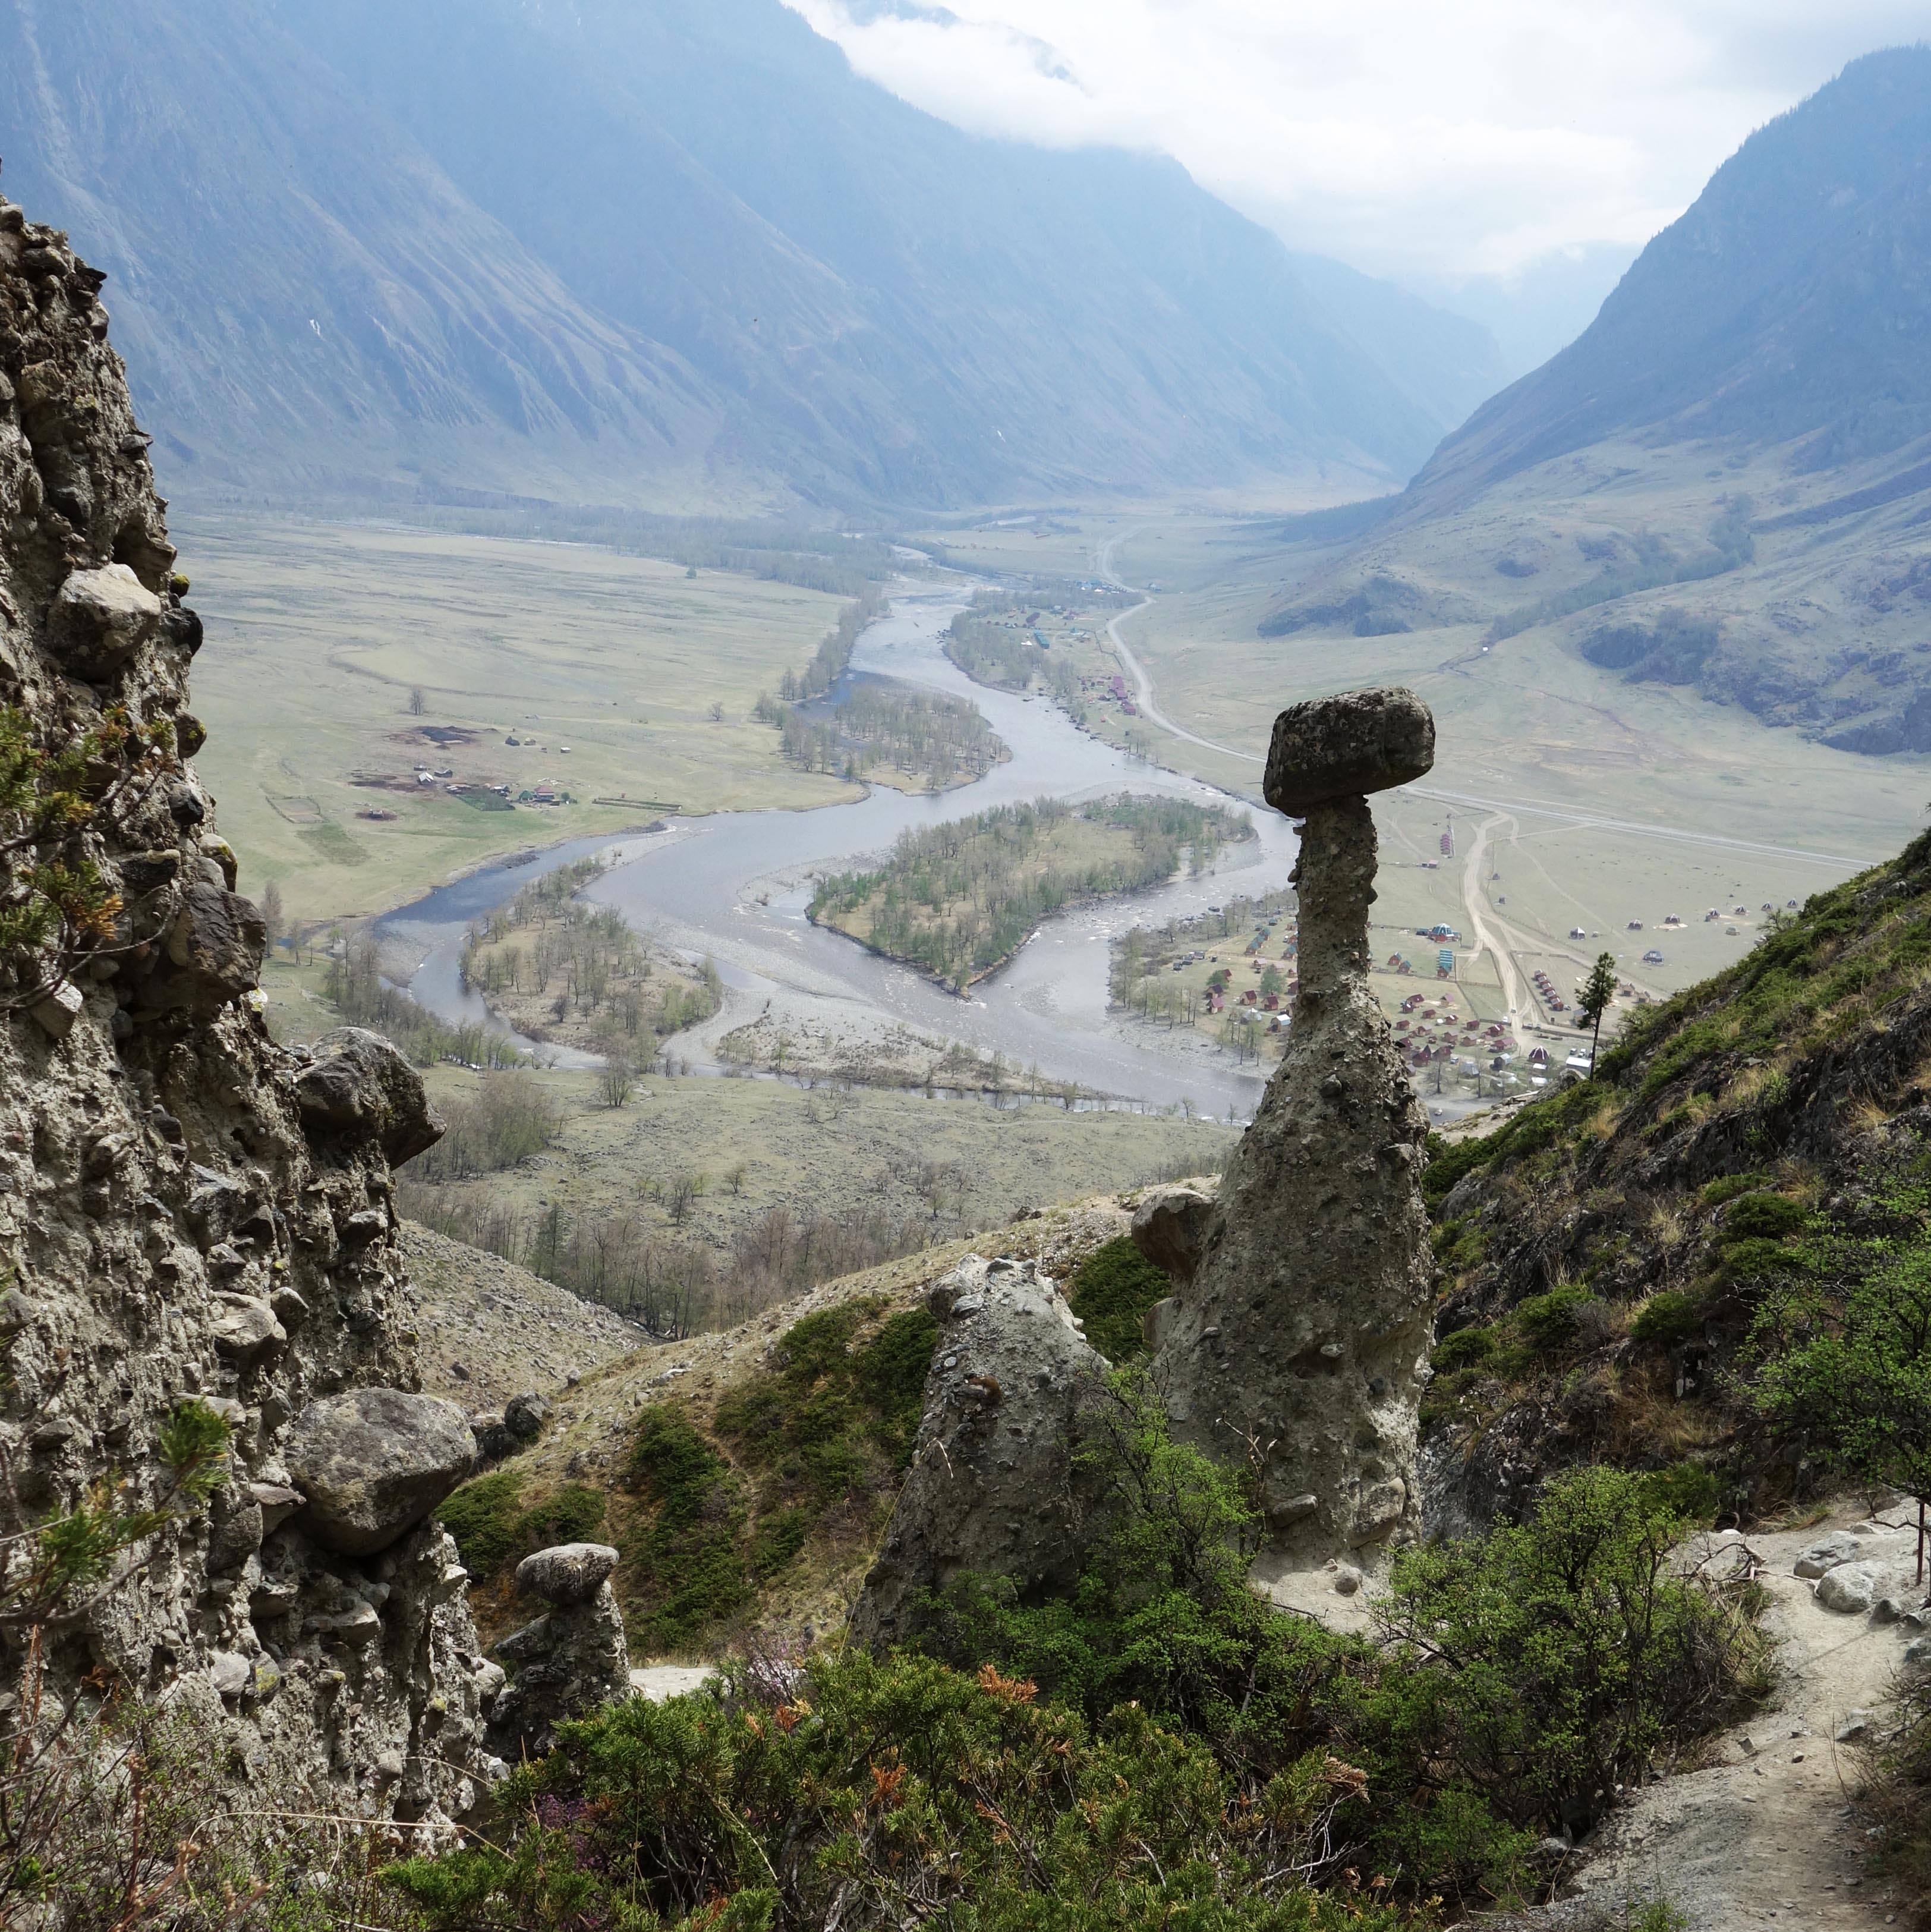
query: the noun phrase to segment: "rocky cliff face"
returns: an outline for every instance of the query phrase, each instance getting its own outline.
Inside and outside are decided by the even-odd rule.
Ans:
[[[280,1050],[266,1036],[253,988],[264,936],[190,762],[205,735],[187,710],[189,664],[200,640],[98,294],[102,280],[49,230],[0,200],[0,1316],[7,1377],[0,1390],[0,1502],[28,1523],[75,1508],[106,1478],[140,1505],[164,1486],[155,1445],[168,1418],[199,1397],[233,1424],[228,1482],[208,1508],[172,1516],[117,1588],[42,1636],[55,1688],[88,1682],[183,1701],[226,1733],[237,1773],[268,1784],[325,1782],[336,1804],[433,1822],[473,1802],[484,1696],[499,1676],[478,1657],[451,1544],[425,1516],[474,1456],[460,1412],[418,1394],[389,1168],[438,1133],[416,1076],[384,1042],[345,1030],[306,1053]],[[25,1640],[19,1618],[0,1618],[0,1676],[18,1676]]]

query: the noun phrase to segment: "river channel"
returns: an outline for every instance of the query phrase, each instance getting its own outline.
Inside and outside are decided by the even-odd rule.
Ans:
[[[725,813],[683,821],[661,835],[583,839],[457,880],[381,922],[384,935],[421,959],[408,984],[418,1000],[450,1021],[486,1020],[481,1000],[460,983],[460,958],[466,926],[545,870],[594,851],[613,859],[589,896],[621,910],[634,928],[693,956],[713,958],[724,980],[731,1024],[754,1016],[769,999],[792,1011],[818,1005],[827,1016],[879,1018],[1003,1056],[1050,1081],[1154,1107],[1189,1102],[1201,1112],[1246,1118],[1260,1096],[1261,1077],[1193,1035],[1134,1024],[1107,1010],[1108,943],[1129,926],[1195,914],[1234,894],[1268,892],[1286,884],[1296,853],[1291,827],[1264,807],[1253,811],[1258,838],[1225,849],[1214,871],[1149,892],[1076,910],[1048,922],[1006,969],[962,998],[806,920],[811,873],[845,869],[889,849],[901,831],[968,816],[991,806],[1048,796],[1077,801],[1129,789],[1226,804],[1226,794],[1138,760],[1084,733],[1048,700],[976,686],[943,655],[946,628],[964,600],[958,589],[907,580],[856,644],[849,678],[883,678],[971,698],[1013,754],[976,782],[943,794],[909,795],[877,787],[861,800],[810,810]]]

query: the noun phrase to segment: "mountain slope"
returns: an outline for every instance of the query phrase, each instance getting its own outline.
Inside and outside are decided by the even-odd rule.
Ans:
[[[1602,671],[1601,705],[1614,715],[1620,684],[1674,684],[1843,749],[1880,755],[1931,748],[1931,48],[1870,55],[1742,146],[1684,218],[1651,243],[1579,341],[1482,407],[1446,441],[1402,495],[1361,506],[1359,542],[1303,574],[1261,620],[1264,635],[1441,634],[1441,664],[1506,691],[1534,684],[1539,655],[1572,652]],[[1336,535],[1314,524],[1283,532],[1291,546]]]
[[[793,500],[936,506],[1074,492],[1375,484],[1405,476],[1494,375],[1493,346],[1478,328],[1331,265],[1303,262],[1165,161],[1115,152],[1056,153],[966,136],[863,81],[779,0],[10,0],[0,10],[0,104],[13,182],[53,211],[110,271],[121,341],[176,464],[301,494],[322,487],[490,488],[663,507]]]
[[[1641,1014],[1602,1058],[1598,1077],[1519,1111],[1488,1136],[1435,1148],[1423,1184],[1435,1216],[1442,1302],[1426,1422],[1434,1428],[1445,1515],[1478,1522],[1518,1508],[1553,1467],[1606,1456],[1650,1467],[1686,1456],[1722,1479],[1726,1504],[1748,1514],[1817,1478],[1799,1455],[1774,1455],[1732,1378],[1766,1293],[1780,1280],[1816,1269],[1822,1288],[1926,1238],[1924,1179],[1931,1157],[1931,999],[1924,968],[1931,953],[1931,834],[1891,861],[1819,895],[1732,968]]]
[[[1819,92],[1756,134],[1718,170],[1690,211],[1651,242],[1577,341],[1490,401],[1444,442],[1411,487],[1411,501],[1432,510],[1557,455],[1634,430],[1663,438],[1735,437],[1760,446],[1805,440],[1798,460],[1813,469],[1891,452],[1931,432],[1931,46],[1874,53],[1853,63]]]
[[[595,314],[328,68],[241,0],[117,0],[114,8],[11,0],[0,11],[0,110],[10,186],[68,228],[108,272],[116,332],[144,416],[157,424],[172,480],[276,478],[299,489],[328,488],[343,472],[409,484],[417,471],[458,470],[469,482],[565,484],[586,471],[613,482],[643,464],[667,476],[697,467],[716,428],[716,410],[679,359]]]

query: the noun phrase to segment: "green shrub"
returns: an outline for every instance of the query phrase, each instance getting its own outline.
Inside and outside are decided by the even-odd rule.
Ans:
[[[590,1540],[602,1525],[606,1504],[601,1494],[580,1484],[568,1484],[560,1488],[553,1497],[523,1511],[515,1521],[517,1538],[526,1552],[557,1544]]]
[[[645,1411],[634,1440],[630,1473],[655,1513],[640,1551],[627,1550],[642,1581],[643,1601],[626,1609],[631,1630],[645,1648],[675,1648],[687,1645],[710,1626],[738,1614],[750,1600],[751,1588],[740,1544],[746,1514],[741,1484],[727,1463],[685,1414],[672,1408]]]
[[[1673,1347],[1690,1338],[1703,1325],[1703,1304],[1695,1298],[1678,1291],[1665,1290],[1650,1297],[1635,1316],[1630,1330],[1633,1340],[1666,1348]]]
[[[1476,1265],[1481,1259],[1487,1244],[1483,1230],[1459,1219],[1441,1224],[1433,1232],[1430,1242],[1438,1265],[1450,1275],[1459,1275]]]
[[[1931,1906],[1931,1680],[1919,1672],[1903,1681],[1888,1734],[1874,1754],[1865,1799],[1879,1822],[1879,1858],[1885,1870],[1903,1892],[1907,1910],[1915,1908],[1913,1922],[1921,1922],[1927,1906]]]
[[[1707,1207],[1718,1207],[1734,1199],[1740,1195],[1763,1187],[1772,1178],[1766,1173],[1754,1172],[1735,1175],[1721,1176],[1706,1184],[1699,1192],[1699,1202]]]
[[[435,1516],[457,1542],[460,1561],[473,1578],[480,1581],[495,1575],[517,1546],[516,1510],[523,1478],[517,1471],[505,1468],[491,1472],[459,1486],[437,1508]]]
[[[561,1543],[589,1540],[603,1523],[604,1500],[600,1493],[581,1484],[567,1484],[546,1501],[518,1510],[524,1478],[520,1470],[508,1468],[492,1471],[460,1486],[436,1509],[436,1517],[455,1539],[463,1564],[479,1583],[493,1576],[511,1562],[541,1548]]]
[[[1421,1186],[1425,1202],[1431,1210],[1436,1209],[1461,1178],[1496,1158],[1509,1130],[1486,1136],[1473,1136],[1452,1143],[1431,1130],[1426,1145],[1427,1160],[1421,1177]]]
[[[1801,1271],[1806,1265],[1804,1256],[1797,1247],[1774,1238],[1747,1238],[1729,1243],[1720,1249],[1714,1279],[1718,1286],[1724,1286]]]
[[[639,1698],[562,1728],[563,1747],[503,1786],[491,1840],[393,1868],[391,1882],[424,1913],[430,1932],[520,1932],[529,1927],[604,1927],[617,1932],[815,1932],[832,1923],[860,1932],[916,1924],[1019,1932],[1396,1932],[1396,1914],[1355,1894],[1330,1899],[1309,1892],[1302,1873],[1332,1864],[1329,1821],[1353,1796],[1360,1774],[1324,1753],[1309,1753],[1250,1798],[1201,1746],[1129,1706],[1090,1726],[1071,1709],[1039,1702],[1032,1684],[987,1670],[970,1675],[919,1658],[877,1660],[856,1651],[815,1659],[786,1703],[691,1696],[658,1705]]]
[[[1705,1588],[1672,1574],[1669,1552],[1686,1526],[1634,1475],[1598,1467],[1552,1480],[1528,1524],[1498,1528],[1485,1538],[1401,1552],[1377,1612],[1388,1636],[1408,1655],[1411,1667],[1385,1672],[1362,1716],[1381,1743],[1377,1758],[1385,1789],[1421,1789],[1450,1770],[1505,1822],[1531,1828],[1586,1829],[1620,1784],[1640,1778],[1660,1748],[1717,1724],[1755,1654],[1755,1640]]]
[[[896,1470],[907,1467],[922,1407],[924,1385],[938,1333],[936,1319],[923,1307],[904,1310],[889,1318],[868,1341],[855,1342],[857,1334],[886,1304],[871,1296],[820,1311],[796,1324],[779,1340],[776,1372],[747,1378],[719,1402],[717,1430],[751,1467],[770,1468],[787,1487],[823,1507],[850,1491],[867,1476],[868,1448]]]
[[[1246,1585],[1246,1566],[1258,1545],[1259,1520],[1234,1475],[1189,1447],[1173,1442],[1159,1402],[1145,1380],[1127,1371],[1113,1378],[1081,1458],[1097,1477],[1096,1490],[1119,1500],[1070,1598],[1028,1604],[1003,1580],[967,1578],[948,1596],[930,1646],[946,1659],[966,1665],[991,1658],[1008,1672],[1035,1680],[1096,1722],[1120,1703],[1134,1702],[1208,1741],[1226,1763],[1264,1780],[1309,1744],[1304,1711],[1315,1684],[1351,1659],[1366,1662],[1366,1648],[1301,1620],[1282,1618]]]
[[[1120,1237],[1104,1244],[1081,1263],[1073,1275],[1068,1298],[1073,1312],[1084,1322],[1087,1340],[1110,1362],[1117,1366],[1138,1361],[1148,1353],[1142,1331],[1144,1312],[1174,1292],[1169,1276],[1144,1256],[1129,1238]]]
[[[923,1407],[925,1387],[938,1338],[938,1324],[928,1310],[919,1307],[902,1311],[889,1319],[871,1341],[859,1352],[853,1368],[860,1395],[871,1410],[870,1432],[897,1469],[908,1468]]]
[[[1111,1419],[1088,1451],[1121,1504],[1069,1600],[1028,1605],[982,1580],[955,1590],[934,1647],[957,1663],[991,1657],[1096,1720],[1126,1700],[1203,1742],[1251,1790],[1319,1747],[1367,1772],[1369,1798],[1339,1817],[1378,1870],[1402,1870],[1413,1886],[1473,1899],[1504,1898],[1522,1886],[1535,1836],[1590,1821],[1602,1792],[1639,1770],[1655,1750],[1720,1723],[1755,1657],[1747,1629],[1699,1584],[1672,1575],[1667,1554],[1684,1525],[1669,1496],[1627,1474],[1594,1470],[1554,1483],[1528,1525],[1396,1558],[1380,1646],[1280,1616],[1248,1586],[1246,1569],[1259,1526],[1235,1476],[1171,1440],[1159,1403],[1129,1377],[1114,1379]]]
[[[1605,1305],[1586,1289],[1573,1285],[1560,1286],[1541,1294],[1525,1298],[1513,1310],[1513,1318],[1528,1345],[1539,1354],[1555,1354],[1592,1340],[1600,1326],[1598,1318],[1605,1311]]]
[[[634,1441],[630,1471],[653,1516],[631,1568],[640,1598],[629,1609],[633,1630],[657,1648],[683,1648],[711,1636],[751,1606],[758,1586],[778,1576],[801,1552],[815,1529],[833,1512],[862,1513],[890,1490],[894,1476],[910,1465],[937,1324],[923,1307],[897,1312],[860,1340],[887,1304],[871,1296],[819,1311],[798,1322],[778,1340],[775,1370],[744,1378],[718,1402],[713,1426],[737,1466],[679,1408],[647,1409]]]
[[[1734,1198],[1723,1216],[1716,1239],[1725,1244],[1748,1239],[1780,1240],[1804,1228],[1809,1218],[1807,1211],[1798,1203],[1776,1193],[1751,1191]]]
[[[1722,1485],[1714,1472],[1693,1461],[1684,1459],[1641,1477],[1643,1494],[1654,1510],[1705,1528],[1715,1519],[1723,1505]]]
[[[967,1579],[945,1599],[929,1657],[820,1654],[778,1705],[749,1670],[722,1695],[626,1703],[565,1728],[562,1748],[503,1787],[490,1839],[392,1874],[433,1932],[505,1932],[535,1925],[810,1932],[831,1919],[868,1932],[914,1922],[1007,1932],[1298,1932],[1344,1925],[1393,1932],[1389,1900],[1443,1894],[1484,1905],[1520,1895],[1538,1833],[1591,1822],[1602,1791],[1639,1774],[1657,1749],[1726,1718],[1746,1640],[1701,1586],[1671,1574],[1666,1553],[1682,1526],[1636,1478],[1597,1471],[1555,1483],[1528,1525],[1396,1558],[1379,1642],[1279,1614],[1247,1582],[1260,1526],[1240,1476],[1172,1440],[1160,1402],[1144,1378],[1120,1372],[1095,1408],[1087,1448],[1109,1508],[1072,1599],[1027,1604],[1006,1585]],[[665,1518],[729,1515],[721,1462],[688,1422],[661,1410],[646,1419],[635,1459]],[[1391,1876],[1393,1886],[1357,1889],[1362,1873]]]
[[[1436,1344],[1430,1356],[1431,1366],[1439,1374],[1448,1374],[1477,1365],[1492,1358],[1497,1351],[1497,1338],[1492,1328],[1478,1325],[1454,1331]]]

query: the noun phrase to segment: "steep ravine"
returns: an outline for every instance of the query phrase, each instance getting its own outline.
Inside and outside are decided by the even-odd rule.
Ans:
[[[415,1076],[385,1042],[347,1031],[292,1052],[268,1038],[254,988],[264,936],[190,761],[205,735],[187,709],[189,666],[200,640],[99,294],[101,280],[50,230],[0,201],[0,762],[22,784],[0,792],[0,1309],[7,1378],[0,1393],[1,1491],[28,1526],[73,1510],[105,1481],[139,1506],[165,1491],[157,1444],[168,1420],[196,1397],[232,1423],[226,1484],[207,1506],[174,1511],[110,1588],[38,1633],[52,1708],[130,1691],[191,1712],[256,1792],[315,1790],[333,1810],[435,1822],[468,1809],[487,1769],[478,1748],[484,1694],[501,1676],[478,1655],[451,1544],[425,1515],[474,1454],[461,1411],[421,1395],[390,1168],[439,1133]],[[16,1581],[25,1544],[6,1544],[0,1677],[15,1689],[29,1651]],[[60,901],[64,930],[31,945],[12,916]]]

